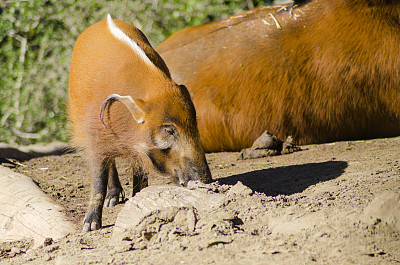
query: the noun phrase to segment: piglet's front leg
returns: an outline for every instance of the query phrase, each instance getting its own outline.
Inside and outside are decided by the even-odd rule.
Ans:
[[[109,172],[108,183],[108,192],[105,200],[104,207],[112,207],[119,203],[120,201],[120,194],[121,196],[121,202],[124,202],[125,198],[125,193],[122,187],[119,179],[117,170],[115,162],[115,160],[114,159],[111,163]]]

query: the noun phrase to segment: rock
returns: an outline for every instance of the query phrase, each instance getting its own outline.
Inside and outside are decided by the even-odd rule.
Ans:
[[[390,191],[386,191],[376,196],[368,205],[364,210],[361,216],[361,220],[372,224],[378,219],[386,223],[387,225],[392,226],[395,230],[400,231],[400,195]]]
[[[0,243],[26,239],[33,239],[35,247],[43,244],[46,238],[52,238],[57,239],[62,237],[69,233],[76,231],[72,223],[68,222],[62,212],[63,208],[58,205],[39,189],[37,185],[28,177],[14,172],[7,168],[0,166],[0,236]]]
[[[133,228],[142,223],[144,218],[150,218],[152,212],[159,211],[157,214],[162,215],[171,214],[170,218],[174,219],[179,209],[186,209],[184,213],[179,213],[177,220],[186,220],[187,230],[193,230],[196,218],[194,212],[197,210],[206,210],[220,205],[226,197],[222,194],[208,192],[208,190],[201,187],[197,189],[193,188],[190,189],[182,187],[170,185],[156,185],[154,186],[150,186],[142,190],[126,202],[124,208],[119,214],[117,218],[114,230],[114,234],[117,234]],[[164,211],[160,211],[160,210],[170,207],[172,212]],[[168,219],[167,216],[158,216],[162,219]]]
[[[21,249],[17,247],[12,247],[11,249],[11,253],[16,254],[20,254],[21,253]]]
[[[53,244],[54,242],[52,238],[46,238],[44,241],[43,246],[48,246]]]
[[[251,195],[253,192],[249,187],[245,186],[242,182],[238,181],[235,185],[231,187],[229,191],[228,191],[226,195],[227,197],[231,197],[239,195],[246,196]]]

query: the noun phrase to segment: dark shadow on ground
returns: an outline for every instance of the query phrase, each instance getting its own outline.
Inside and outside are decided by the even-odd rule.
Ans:
[[[0,163],[12,163],[14,162],[9,160],[12,159],[22,162],[23,161],[31,160],[30,159],[44,156],[61,155],[68,153],[74,152],[74,149],[69,147],[67,143],[59,142],[44,143],[25,146],[15,146],[8,144],[0,142]]]
[[[340,177],[349,164],[344,161],[326,161],[328,162],[316,163],[312,163],[300,165],[296,165],[260,170],[245,173],[224,178],[218,179],[219,183],[233,185],[240,181],[254,191],[257,191],[265,194],[269,196],[275,196],[280,194],[287,195],[302,192],[307,188],[320,182],[326,181]]]

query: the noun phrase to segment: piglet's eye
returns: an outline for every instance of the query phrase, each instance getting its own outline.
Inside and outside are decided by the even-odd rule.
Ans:
[[[175,126],[170,124],[164,124],[151,138],[153,142],[157,149],[163,150],[166,149],[171,148],[178,138],[178,132]]]
[[[164,125],[163,128],[164,133],[170,136],[172,136],[176,135],[177,131],[175,127],[176,126],[170,125]]]

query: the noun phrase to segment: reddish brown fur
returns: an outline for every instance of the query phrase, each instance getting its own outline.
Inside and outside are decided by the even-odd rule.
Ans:
[[[304,144],[400,135],[400,5],[398,1],[336,0],[314,0],[296,7],[286,5],[286,11],[280,7],[261,7],[221,21],[202,26],[189,28],[177,32],[156,49],[166,62],[174,79],[188,87],[197,111],[203,147],[206,151],[237,150],[250,146],[266,129],[282,138],[292,135],[297,143]],[[273,17],[278,21],[282,29],[278,29]]]
[[[204,152],[200,144],[194,107],[187,89],[183,86],[179,86],[171,80],[169,72],[164,62],[151,46],[145,36],[133,26],[122,21],[114,20],[115,24],[142,48],[155,66],[149,66],[127,45],[113,36],[104,20],[88,28],[79,38],[75,46],[71,64],[69,88],[69,115],[74,143],[85,151],[85,156],[90,163],[91,174],[93,179],[92,198],[85,220],[84,230],[98,229],[101,225],[101,210],[108,184],[107,200],[113,199],[118,201],[119,196],[123,191],[118,179],[114,158],[118,156],[126,156],[131,159],[134,170],[134,182],[138,181],[137,176],[157,174],[185,184],[191,179],[196,180],[211,181],[211,176],[205,158]],[[116,102],[105,108],[104,125],[100,119],[100,111],[104,101],[111,94],[117,94],[121,96],[130,96],[136,104],[135,110],[144,117],[144,124],[137,121],[124,104]],[[141,189],[134,189],[135,193]]]

